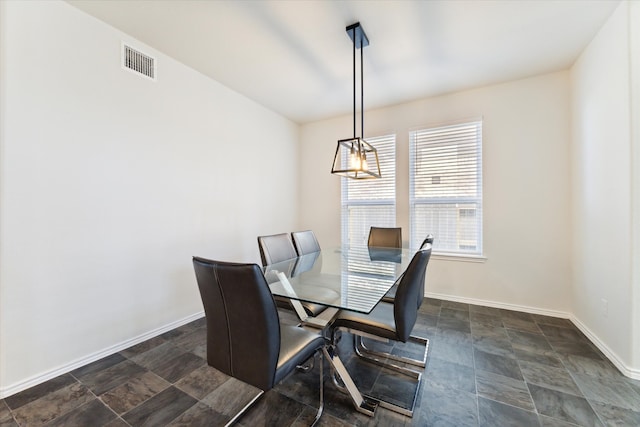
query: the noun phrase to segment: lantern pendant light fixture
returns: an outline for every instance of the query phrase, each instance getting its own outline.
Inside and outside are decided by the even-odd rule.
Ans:
[[[348,26],[347,25],[346,30],[353,43],[353,138],[339,140],[337,146],[331,173],[354,179],[368,179],[381,177],[380,168],[377,151],[373,146],[364,140],[363,75],[363,48],[369,45],[369,41],[359,22]],[[360,137],[357,137],[356,130],[356,49],[360,49],[360,89],[361,101],[360,116],[361,116]]]

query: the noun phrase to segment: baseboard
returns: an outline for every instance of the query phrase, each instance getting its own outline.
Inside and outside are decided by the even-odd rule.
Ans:
[[[570,319],[571,315],[566,312],[543,309],[527,306],[497,302],[493,301],[479,299],[460,297],[450,295],[427,292],[425,295],[426,297],[470,304],[475,305],[480,305],[495,308],[517,311],[526,312],[528,313],[560,318]]]
[[[570,319],[574,324],[592,342],[621,372],[624,375],[633,379],[640,380],[640,370],[631,368],[625,365],[620,359],[615,352],[614,352],[604,343],[587,327],[578,319],[572,315]]]
[[[578,319],[572,314],[564,312],[537,308],[513,304],[508,304],[485,300],[453,296],[428,292],[424,295],[429,298],[433,298],[450,301],[491,307],[525,312],[535,314],[568,319],[595,345],[618,369],[625,376],[633,379],[640,380],[640,370],[631,368],[625,365],[619,357]]]
[[[0,398],[5,398],[12,395],[29,388],[45,382],[58,376],[69,372],[105,357],[157,336],[198,319],[204,316],[204,312],[200,311],[184,318],[147,332],[135,337],[106,348],[53,369],[31,377],[27,379],[0,389]]]

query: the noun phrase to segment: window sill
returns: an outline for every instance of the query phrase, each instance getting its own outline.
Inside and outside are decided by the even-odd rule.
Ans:
[[[482,263],[486,262],[487,258],[481,255],[467,255],[455,254],[437,253],[433,253],[430,259],[449,261],[456,261],[478,263]]]

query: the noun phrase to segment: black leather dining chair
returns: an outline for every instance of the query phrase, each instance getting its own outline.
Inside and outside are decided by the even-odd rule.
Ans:
[[[433,245],[435,239],[433,234],[429,233],[425,238],[421,244],[420,248],[421,248],[425,247],[427,243]]]
[[[270,235],[260,236],[257,238],[262,264],[264,266],[295,258],[298,256],[298,255],[288,233],[281,233]]]
[[[383,302],[392,303],[394,302],[397,290],[399,279],[396,282],[385,295],[382,300]],[[420,249],[424,248],[428,244],[433,245],[434,239],[433,234],[428,234],[421,244]],[[423,298],[425,293],[424,283],[423,282],[422,292]]]
[[[368,247],[377,247],[402,248],[402,237],[401,228],[397,227],[392,228],[382,227],[376,227],[372,226],[369,233],[368,242]]]
[[[279,234],[260,236],[257,238],[262,264],[264,266],[281,262],[288,260],[297,258],[298,254],[288,233],[281,233]],[[326,309],[324,305],[301,301],[300,302],[308,316],[316,316]],[[278,306],[282,308],[293,309],[291,300],[285,297],[275,296]]]
[[[255,264],[246,264],[223,262],[194,257],[193,264],[206,316],[207,332],[207,361],[209,365],[225,373],[266,392],[275,386],[296,368],[318,353],[319,357],[320,383],[320,404],[315,421],[319,420],[323,409],[323,397],[322,350],[326,342],[321,335],[293,325],[284,325],[280,323],[276,305],[261,268]]]
[[[296,231],[291,233],[292,240],[296,251],[299,256],[317,252],[321,250],[320,246],[314,233],[312,230],[306,230],[304,231]]]
[[[381,302],[368,314],[364,314],[345,310],[341,310],[330,325],[332,344],[337,345],[338,331],[345,330],[354,335],[355,350],[358,355],[376,363],[417,379],[418,384],[411,409],[404,408],[389,402],[380,405],[412,417],[418,390],[419,392],[422,373],[394,362],[401,362],[424,368],[426,364],[429,340],[411,334],[418,315],[418,308],[423,298],[422,291],[427,265],[431,255],[431,244],[427,244],[423,249],[417,251],[399,282],[394,304]],[[373,351],[365,347],[362,341],[362,336],[371,336],[386,340],[405,342],[410,341],[424,344],[424,353],[422,359],[414,359],[383,352]]]

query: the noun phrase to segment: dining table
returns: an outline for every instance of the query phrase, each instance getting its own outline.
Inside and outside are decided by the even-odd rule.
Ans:
[[[408,248],[394,248],[372,247],[364,245],[344,245],[339,247],[331,247],[282,262],[266,265],[263,270],[272,294],[290,299],[303,327],[325,330],[339,310],[348,310],[368,314],[373,310],[406,269],[416,251]],[[377,399],[363,395],[358,389],[333,346],[326,346],[324,353],[332,368],[339,376],[358,411],[373,416],[379,403]],[[302,306],[301,301],[325,305],[327,308],[315,317],[308,315]]]

